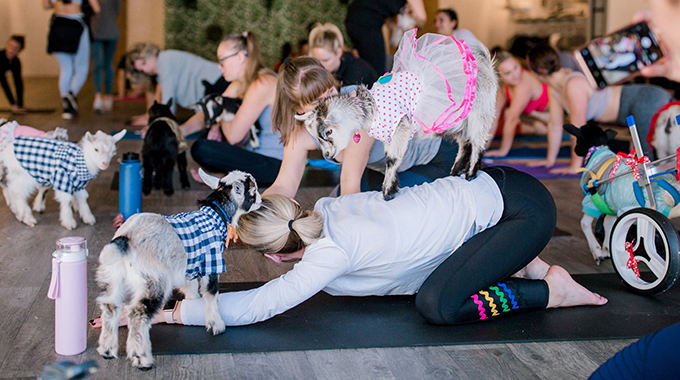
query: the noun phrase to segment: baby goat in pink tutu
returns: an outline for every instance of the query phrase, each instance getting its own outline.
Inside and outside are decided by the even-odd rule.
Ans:
[[[360,85],[355,93],[328,97],[319,101],[315,109],[303,115],[296,116],[318,142],[326,159],[332,160],[353,141],[358,142],[360,138],[358,131],[362,129],[385,144],[386,166],[382,192],[386,201],[395,197],[399,187],[397,171],[402,161],[409,140],[413,138],[430,138],[440,135],[457,141],[459,149],[451,174],[464,175],[471,180],[477,174],[494,119],[497,88],[497,78],[488,49],[480,44],[467,45],[463,40],[457,40],[453,37],[427,33],[416,41],[414,29],[405,33],[395,57],[393,72],[383,75],[370,90]]]

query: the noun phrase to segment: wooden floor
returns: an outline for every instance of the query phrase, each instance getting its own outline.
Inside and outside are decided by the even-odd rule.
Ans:
[[[93,279],[99,251],[112,237],[111,221],[117,212],[119,193],[110,187],[121,153],[141,150],[141,141],[125,140],[119,143],[118,152],[111,167],[88,185],[89,203],[98,222],[95,226],[80,225],[73,231],[64,230],[58,223],[58,205],[50,195],[45,213],[37,216],[38,225],[32,228],[19,223],[4,204],[0,208],[0,356],[0,378],[35,378],[45,365],[64,360],[79,362],[95,359],[101,368],[92,378],[103,379],[218,379],[551,379],[584,379],[603,362],[632,341],[622,340],[440,346],[408,348],[355,349],[239,354],[156,356],[157,367],[149,372],[142,372],[132,368],[127,360],[103,360],[95,352],[98,330],[89,329],[88,348],[83,354],[73,357],[61,357],[54,353],[54,302],[46,297],[50,280],[51,256],[57,239],[67,236],[84,236],[91,251],[88,259],[89,313],[92,319],[99,316],[94,301],[98,291]],[[91,111],[92,91],[88,83],[79,97],[82,113],[78,119],[66,122],[61,119],[56,78],[44,79],[28,79],[26,85],[27,107],[55,107],[58,112],[17,116],[0,115],[43,130],[60,126],[68,128],[72,142],[80,138],[85,131],[103,130],[109,132],[122,129],[130,116],[144,112],[144,103],[116,102],[114,114],[93,115]],[[572,273],[614,272],[609,261],[597,267],[590,256],[579,226],[581,192],[576,179],[552,179],[543,181],[555,198],[558,210],[558,228],[571,234],[553,238],[540,256],[549,263],[562,265]],[[291,265],[279,267],[245,248],[226,255],[228,271],[220,280],[232,282],[266,281],[290,269]],[[194,183],[189,191],[177,191],[171,199],[156,191],[144,199],[143,210],[168,214],[194,209],[196,200],[208,194],[207,187]],[[302,188],[297,197],[304,207],[312,207],[317,198],[329,194],[331,187]],[[7,108],[6,100],[1,98],[0,108]]]

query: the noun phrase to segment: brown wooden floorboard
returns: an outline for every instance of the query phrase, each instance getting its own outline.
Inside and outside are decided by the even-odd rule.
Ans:
[[[76,361],[96,360],[101,370],[92,378],[159,379],[429,379],[449,378],[470,379],[551,379],[584,378],[614,353],[629,344],[631,340],[614,340],[392,348],[307,351],[242,354],[168,355],[156,357],[157,367],[147,373],[132,368],[127,360],[103,360],[95,352],[98,331],[88,331],[88,349],[82,354],[71,358],[55,355],[53,348],[54,330],[53,302],[46,297],[51,267],[50,259],[56,239],[66,236],[85,236],[91,252],[88,261],[89,314],[94,318],[99,315],[94,302],[98,289],[93,279],[99,251],[112,237],[111,221],[117,212],[118,192],[109,189],[122,152],[141,150],[141,141],[123,140],[111,167],[88,185],[89,203],[98,222],[93,226],[80,225],[73,231],[65,231],[58,223],[58,205],[49,192],[46,213],[37,216],[38,224],[32,228],[18,223],[6,206],[0,207],[0,311],[0,378],[35,378],[45,365],[64,360]],[[55,107],[58,111],[51,114],[1,115],[45,131],[60,126],[68,128],[72,140],[79,139],[85,132],[100,129],[109,132],[122,129],[129,117],[144,112],[143,103],[116,102],[114,114],[96,115],[91,113],[92,90],[88,81],[80,96],[81,116],[73,121],[61,120],[56,78],[27,78],[25,86],[26,105],[30,107]],[[573,273],[613,272],[610,262],[597,267],[590,255],[579,225],[581,193],[576,179],[551,179],[543,181],[555,198],[558,210],[558,228],[572,235],[554,237],[540,256],[550,263],[562,265]],[[287,271],[291,265],[279,267],[252,251],[237,246],[226,254],[228,271],[220,277],[222,282],[266,281]],[[194,209],[196,200],[208,194],[208,188],[193,182],[189,191],[180,190],[176,179],[176,192],[171,199],[156,191],[143,200],[144,211],[170,214]],[[317,199],[330,193],[332,187],[301,188],[297,198],[304,207],[312,207]],[[0,96],[0,108],[8,107],[4,98]],[[190,159],[190,168],[197,165]]]

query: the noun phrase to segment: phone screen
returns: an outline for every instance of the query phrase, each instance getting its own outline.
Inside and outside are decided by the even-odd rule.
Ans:
[[[643,67],[650,65],[662,57],[662,52],[654,36],[644,21],[606,36],[593,40],[579,50],[581,56],[597,86],[602,88],[608,85],[616,84],[626,80]]]

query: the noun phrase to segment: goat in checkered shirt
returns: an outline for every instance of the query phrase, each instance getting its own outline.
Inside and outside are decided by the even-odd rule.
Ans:
[[[219,274],[226,271],[222,253],[228,243],[230,224],[236,224],[241,214],[260,208],[261,200],[255,180],[250,174],[234,170],[221,179],[208,175],[201,169],[199,173],[204,182],[214,190],[207,198],[198,202],[202,207],[197,211],[168,216],[150,213],[135,214],[122,224],[111,242],[102,249],[96,274],[96,280],[102,291],[96,302],[100,305],[102,325],[97,352],[105,358],[110,359],[118,356],[118,326],[124,305],[128,313],[127,357],[132,361],[132,365],[141,369],[150,369],[154,364],[149,336],[152,319],[166,303],[176,288],[185,294],[186,298],[199,298],[196,279],[200,278],[200,294],[206,302],[205,327],[215,335],[225,332],[225,324],[219,312],[217,293]],[[171,310],[164,314],[167,323],[174,323]]]
[[[60,224],[68,230],[74,229],[77,224],[73,214],[73,209],[77,210],[84,223],[92,225],[96,222],[87,202],[88,194],[85,187],[89,181],[97,176],[100,171],[108,168],[111,159],[116,153],[116,143],[126,134],[125,129],[113,136],[98,130],[94,135],[87,132],[78,144],[44,137],[15,135],[14,130],[15,126],[8,123],[0,128],[6,142],[0,149],[0,182],[6,202],[18,220],[33,227],[37,222],[26,199],[40,187],[39,199],[34,202],[34,210],[40,212],[44,210],[44,187],[52,187],[55,191],[55,198],[60,204]]]

